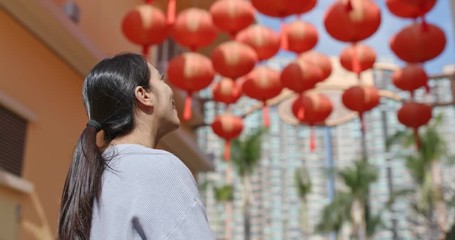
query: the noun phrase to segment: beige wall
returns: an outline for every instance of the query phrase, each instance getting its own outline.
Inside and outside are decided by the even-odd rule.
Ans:
[[[81,93],[82,77],[70,68],[57,56],[4,12],[0,10],[0,73],[0,90],[5,94],[29,109],[37,116],[36,121],[28,124],[23,174],[24,178],[34,184],[37,198],[34,205],[30,202],[31,198],[26,198],[23,210],[23,221],[28,226],[43,226],[43,220],[36,210],[42,207],[47,224],[51,226],[51,231],[55,232],[58,216],[59,205],[62,188],[71,157],[74,144],[86,122],[86,117],[82,106]],[[19,239],[33,239],[30,234],[24,233]]]

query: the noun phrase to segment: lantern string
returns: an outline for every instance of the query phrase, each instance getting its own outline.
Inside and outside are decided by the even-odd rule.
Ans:
[[[192,93],[190,92],[188,92],[188,94],[185,100],[184,110],[184,114],[183,116],[184,120],[188,120],[191,119],[192,115]]]
[[[416,146],[417,150],[420,150],[421,146],[421,140],[418,132],[418,128],[413,128],[414,138],[415,138]]]
[[[224,157],[225,160],[228,161],[231,159],[231,144],[230,140],[226,140],[225,142]]]
[[[170,25],[174,24],[175,20],[176,8],[176,0],[168,0],[167,17],[167,23]]]
[[[429,29],[429,27],[424,14],[423,16],[422,14],[421,18],[422,30],[423,32],[427,32]]]

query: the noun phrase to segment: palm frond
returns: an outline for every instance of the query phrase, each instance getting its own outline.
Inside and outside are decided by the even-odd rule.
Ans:
[[[231,159],[234,166],[236,170],[240,176],[251,175],[255,167],[261,159],[261,155],[262,149],[261,150],[262,141],[262,137],[267,129],[263,128],[258,128],[247,135],[242,139],[235,139],[231,144]]]
[[[215,192],[215,200],[220,203],[225,202],[232,201],[233,199],[233,186],[229,184],[219,187],[216,187],[214,188]]]
[[[347,168],[339,171],[338,174],[353,195],[360,200],[365,199],[368,194],[368,189],[371,184],[375,182],[378,178],[378,169],[374,166],[370,164],[365,161],[359,160],[361,161],[355,161],[353,166]]]
[[[311,180],[308,173],[307,169],[301,168],[303,169],[297,169],[295,173],[295,179],[298,193],[300,198],[303,199],[311,192],[312,185]]]
[[[334,199],[331,203],[327,205],[323,208],[320,222],[316,225],[316,230],[321,233],[336,232],[340,231],[344,223],[351,221],[350,211],[353,201],[352,195],[342,192],[337,192]]]

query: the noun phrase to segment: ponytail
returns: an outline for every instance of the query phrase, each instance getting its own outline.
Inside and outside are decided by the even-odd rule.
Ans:
[[[91,120],[81,135],[74,151],[72,163],[68,172],[62,196],[58,234],[58,240],[88,240],[90,237],[90,232],[94,201],[99,199],[101,193],[102,177],[106,164],[100,150],[96,144],[96,135],[101,127],[95,121]]]

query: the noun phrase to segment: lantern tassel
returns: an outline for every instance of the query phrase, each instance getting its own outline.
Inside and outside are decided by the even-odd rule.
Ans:
[[[353,50],[354,50],[352,62],[352,68],[355,74],[357,74],[358,79],[360,80],[361,69],[359,57],[359,53],[357,48],[355,47],[355,43],[354,46]]]
[[[421,146],[421,140],[418,132],[418,128],[415,128],[413,129],[415,141],[416,142],[416,146],[417,150],[420,150]]]
[[[167,22],[169,25],[173,25],[175,21],[176,7],[176,0],[168,0],[167,13]]]
[[[313,127],[311,128],[310,143],[310,151],[313,152],[315,151],[316,147],[316,136],[315,127]]]
[[[349,12],[353,10],[353,8],[352,1],[350,0],[348,0],[346,7],[346,10]]]
[[[186,120],[187,120],[191,119],[192,115],[192,93],[188,93],[188,94],[185,100],[184,111],[183,119]]]
[[[425,92],[428,96],[430,93],[430,88],[428,84],[428,81],[426,81],[424,86],[425,90]]]
[[[283,18],[281,19],[280,30],[280,38],[281,44],[280,44],[282,49],[284,50],[288,50],[289,48],[288,44],[287,27],[286,23],[285,23]]]
[[[268,107],[265,101],[264,100],[263,115],[263,116],[264,125],[267,129],[270,125],[269,109]]]
[[[224,153],[224,157],[225,161],[230,161],[231,157],[230,155],[231,153],[231,149],[230,151],[231,147],[230,149],[231,144],[230,140],[226,140],[225,142]]]
[[[149,51],[150,47],[148,45],[144,45],[142,49],[142,52],[143,56],[147,59],[149,58]]]
[[[302,106],[300,107],[299,107],[297,115],[297,117],[299,121],[303,121],[305,114],[305,110],[303,106]]]

